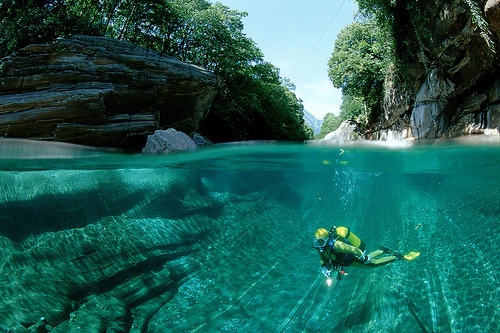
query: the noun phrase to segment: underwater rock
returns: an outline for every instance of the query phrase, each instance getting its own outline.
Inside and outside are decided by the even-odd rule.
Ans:
[[[124,214],[129,218],[162,216],[168,218],[178,218],[187,217],[197,214],[212,216],[217,215],[223,207],[222,203],[214,198],[201,196],[197,191],[198,177],[194,174],[181,170],[156,170],[138,170],[133,173],[122,170],[88,170],[84,171],[64,170],[56,170],[52,172],[24,172],[20,173],[0,172],[0,186],[3,190],[0,194],[0,234],[14,241],[20,241],[31,235],[35,235],[50,231],[57,231],[74,228],[80,228],[106,217]]]
[[[224,190],[235,178],[228,179],[224,185],[213,182],[203,186],[203,178],[213,174],[213,170],[180,170],[172,168],[130,169],[86,170],[0,171],[0,283],[2,290],[0,301],[0,330],[15,332],[105,332],[176,332],[195,328],[203,323],[204,314],[214,318],[208,331],[231,330],[251,323],[251,317],[232,312],[228,317],[215,317],[222,312],[217,309],[235,309],[239,301],[238,292],[268,275],[282,274],[273,269],[281,258],[288,258],[291,249],[286,236],[275,241],[277,228],[287,234],[303,233],[302,226],[293,222],[296,212],[289,207],[298,208],[300,195],[293,190],[285,177],[278,172],[264,172],[261,181],[256,181],[257,175],[242,188],[241,195]],[[253,292],[248,295],[259,305],[263,297]],[[273,278],[264,282],[267,289],[277,285]],[[262,249],[262,256],[255,256],[255,248]],[[279,181],[279,185],[265,187],[272,181]]]
[[[154,322],[166,320],[192,308],[198,308],[204,304],[200,299],[217,289],[214,279],[203,277],[190,279],[201,265],[207,265],[204,272],[227,270],[224,275],[233,273],[227,264],[233,268],[236,264],[246,271],[241,276],[253,275],[259,264],[246,249],[259,237],[266,235],[265,240],[274,235],[274,230],[265,225],[276,222],[261,213],[271,213],[289,226],[290,217],[274,201],[260,200],[265,193],[253,192],[243,197],[227,194],[226,203],[230,208],[211,218],[203,216],[204,209],[196,204],[205,200],[201,197],[196,200],[194,193],[189,195],[190,216],[184,215],[183,219],[169,219],[157,217],[131,218],[139,212],[149,211],[147,207],[139,205],[118,217],[107,217],[81,228],[76,228],[34,235],[14,243],[4,237],[0,237],[2,264],[0,268],[0,283],[3,287],[0,302],[0,321],[5,328],[15,332],[28,332],[50,326],[54,332],[144,332]],[[244,323],[247,319],[239,318],[223,325],[228,328]],[[221,258],[234,259],[233,254],[243,259],[236,262],[221,262]],[[167,308],[156,320],[152,318],[166,304]],[[231,249],[234,244],[241,244],[241,250]],[[212,300],[220,307],[218,299]],[[170,321],[175,326],[179,323]],[[170,304],[175,296],[176,301]]]
[[[126,332],[127,322],[129,316],[126,303],[119,299],[105,295],[90,295],[77,310],[69,315],[70,319],[52,330],[53,333],[74,332],[82,332],[82,330],[86,332]]]
[[[179,222],[162,219],[138,220],[115,218],[109,218],[84,228],[68,230],[36,236],[19,243],[14,251],[10,251],[2,266],[0,281],[3,286],[10,286],[3,289],[3,296],[0,300],[0,322],[15,332],[22,332],[24,328],[33,328],[43,316],[47,325],[51,325],[55,331],[68,332],[85,325],[87,332],[100,332],[109,325],[122,326],[131,321],[131,314],[124,309],[140,305],[158,296],[175,290],[177,285],[200,265],[189,256],[203,244],[210,232],[196,227],[197,220]],[[197,242],[186,242],[194,237]]]

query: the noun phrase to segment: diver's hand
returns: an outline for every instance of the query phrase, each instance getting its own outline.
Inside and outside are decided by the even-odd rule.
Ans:
[[[364,264],[369,264],[371,261],[372,260],[372,256],[370,255],[366,255],[364,252],[360,257],[356,258],[359,260]]]
[[[327,278],[330,274],[330,270],[325,266],[323,266],[321,271],[323,275],[325,275]]]

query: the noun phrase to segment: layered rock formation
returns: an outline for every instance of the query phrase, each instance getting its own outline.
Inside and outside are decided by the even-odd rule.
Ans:
[[[388,130],[405,131],[415,138],[432,138],[451,137],[474,133],[497,134],[500,124],[500,80],[499,76],[500,28],[499,12],[500,2],[496,0],[480,1],[479,5],[474,1],[462,0],[440,1],[425,1],[419,4],[420,11],[407,11],[412,21],[407,25],[415,28],[412,52],[407,58],[415,60],[408,64],[404,74],[415,84],[407,86],[396,83],[399,74],[388,75],[386,81],[386,93],[384,101],[384,113],[370,136],[377,139]],[[429,14],[425,19],[429,26],[422,26],[422,16]]]
[[[75,331],[98,332],[140,331],[160,306],[173,296],[183,280],[200,265],[192,256],[217,230],[208,230],[212,224],[210,217],[217,217],[225,204],[211,196],[203,196],[196,190],[197,178],[188,172],[169,170],[121,171],[117,170],[75,171],[55,170],[42,172],[0,173],[3,192],[0,196],[0,250],[2,296],[0,303],[0,331],[15,332],[71,332]]]
[[[183,63],[172,57],[125,42],[103,37],[75,36],[69,38],[63,38],[50,45],[31,45],[2,60],[0,71],[0,136],[51,140],[98,146],[140,149],[145,145],[147,135],[159,129],[171,127],[187,133],[194,131],[207,113],[216,92],[217,78],[210,72],[190,64]]]
[[[184,331],[175,329],[169,330],[167,326],[179,322],[178,311],[218,311],[218,297],[193,300],[192,293],[204,291],[196,287],[195,282],[207,283],[211,273],[224,274],[219,280],[243,283],[233,289],[240,290],[261,265],[248,250],[257,239],[270,240],[276,235],[274,226],[291,233],[298,233],[302,227],[290,223],[297,212],[281,206],[287,202],[294,207],[300,206],[300,196],[294,199],[294,192],[279,171],[266,171],[260,183],[245,170],[234,174],[206,171],[215,177],[218,185],[193,170],[163,167],[159,168],[137,168],[86,170],[0,171],[0,282],[2,293],[0,300],[0,332],[147,332],[153,316],[176,295],[176,302],[161,316],[169,318],[168,323],[159,325],[159,331]],[[279,243],[267,244],[269,255],[258,259],[272,262],[277,251],[281,257],[290,251],[284,237]],[[235,267],[242,271],[243,280],[231,278]],[[213,292],[226,301],[224,292]],[[228,288],[228,283],[217,283],[222,288]],[[223,188],[232,191],[218,192]]]

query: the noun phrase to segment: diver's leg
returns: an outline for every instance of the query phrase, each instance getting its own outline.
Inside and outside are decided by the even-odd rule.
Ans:
[[[368,254],[373,258],[371,259],[373,259],[379,256],[384,253],[384,251],[380,249],[373,251]]]
[[[357,261],[355,261],[350,265],[352,266],[360,268],[375,268],[381,266],[386,265],[393,262],[398,259],[394,256],[384,256],[384,257],[377,259],[372,259],[372,260],[369,264],[365,264]]]
[[[373,259],[384,253],[384,251],[380,249],[368,253],[372,258],[371,262],[369,264],[365,264],[355,260],[355,261],[352,262],[351,266],[362,268],[374,268],[384,264],[386,264],[384,260],[386,258],[394,258],[393,256],[380,258],[381,259]],[[395,260],[391,260],[387,263],[394,261]],[[379,261],[383,261],[380,265]],[[371,264],[374,263],[376,264]]]
[[[377,267],[385,265],[393,262],[397,260],[397,258],[398,257],[390,255],[392,256],[385,256],[378,259],[372,259],[370,265],[374,265],[372,266]]]
[[[372,264],[365,264],[355,261],[348,267],[366,268],[364,269],[369,268],[375,268],[375,266],[369,266]]]

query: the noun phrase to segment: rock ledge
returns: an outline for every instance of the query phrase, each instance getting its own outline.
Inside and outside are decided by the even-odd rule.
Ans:
[[[161,53],[143,48],[133,44],[109,38],[79,35],[60,39],[53,44],[31,45],[2,60],[0,66],[0,136],[52,140],[95,146],[140,149],[144,146],[148,135],[159,129],[172,127],[187,133],[194,131],[206,115],[216,93],[217,79],[213,73],[191,64],[187,64]]]

